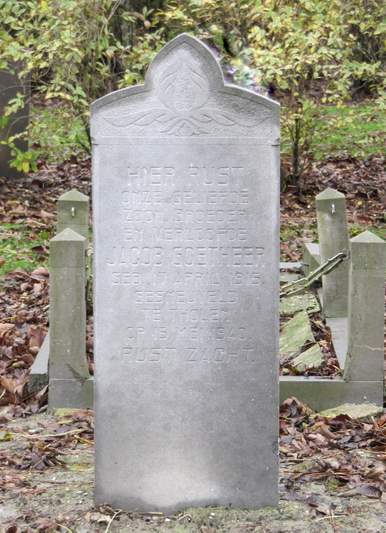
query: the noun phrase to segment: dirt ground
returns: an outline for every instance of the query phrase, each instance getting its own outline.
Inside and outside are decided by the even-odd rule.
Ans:
[[[278,509],[266,508],[257,511],[225,508],[208,508],[188,509],[171,516],[151,512],[147,514],[129,513],[101,506],[97,508],[93,506],[94,456],[92,433],[92,413],[82,411],[79,416],[38,414],[23,418],[10,418],[4,409],[0,416],[0,475],[1,479],[0,506],[0,531],[8,533],[35,532],[128,532],[163,531],[208,533],[221,532],[332,532],[337,533],[386,532],[386,501],[375,485],[355,483],[355,472],[349,484],[339,482],[339,476],[318,474],[310,464],[327,460],[321,449],[302,459],[293,453],[282,453],[280,481],[280,503]],[[366,468],[375,466],[376,453],[369,448],[358,448],[351,456],[351,461],[356,464],[366,458]],[[327,456],[330,460],[330,473],[334,468],[334,457],[339,458],[339,445],[335,452],[329,448]],[[282,452],[288,440],[288,434],[281,442]],[[339,467],[342,476],[342,463]]]

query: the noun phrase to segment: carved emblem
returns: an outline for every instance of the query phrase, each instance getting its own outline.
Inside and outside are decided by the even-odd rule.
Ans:
[[[160,132],[167,135],[182,136],[192,136],[213,133],[213,126],[229,127],[237,124],[246,128],[255,127],[269,118],[270,112],[262,106],[258,117],[250,117],[247,121],[238,114],[233,114],[221,109],[212,107],[207,105],[210,95],[209,83],[197,69],[196,65],[186,57],[185,63],[176,62],[162,75],[158,83],[157,96],[161,105],[145,111],[108,116],[104,120],[116,127],[160,125]]]

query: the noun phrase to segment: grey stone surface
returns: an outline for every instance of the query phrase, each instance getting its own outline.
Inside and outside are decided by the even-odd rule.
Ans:
[[[346,360],[344,376],[347,380],[354,381],[371,380],[376,381],[383,380],[384,370],[384,293],[386,250],[386,244],[381,238],[368,231],[366,231],[351,239],[350,244],[351,254],[348,327],[349,331],[348,338],[348,351]]]
[[[24,132],[28,126],[29,120],[30,79],[21,79],[18,75],[19,67],[17,63],[15,65],[11,65],[10,70],[0,70],[0,116],[2,116],[10,100],[16,97],[18,93],[24,94],[26,98],[24,107],[11,115],[8,123],[6,127],[0,129],[0,141],[6,140],[9,137]],[[0,144],[0,176],[5,176],[9,178],[17,178],[23,174],[9,165],[12,156],[8,147]],[[18,139],[15,146],[24,151],[28,149],[28,142],[24,139]]]
[[[78,233],[87,239],[88,239],[89,227],[89,199],[86,195],[74,189],[61,195],[58,200],[58,213],[57,232],[59,233],[65,229],[69,228]]]
[[[46,336],[40,349],[31,368],[28,383],[28,388],[31,393],[39,390],[48,383],[48,376],[49,354],[49,332],[47,332]]]
[[[331,188],[328,188],[316,196],[316,201],[317,221],[321,263],[323,263],[335,255],[340,252],[348,252],[349,245],[348,238],[346,207],[346,200],[343,194]],[[342,317],[347,316],[348,288],[348,277],[349,261],[344,261],[338,267],[328,274],[322,277],[323,291],[323,312],[326,317]]]
[[[278,375],[279,187],[278,139],[279,135],[279,106],[275,102],[233,85],[225,85],[220,67],[208,48],[192,37],[182,34],[162,49],[149,68],[144,85],[121,90],[96,101],[92,106],[94,235],[95,239],[94,279],[96,394],[96,501],[125,509],[172,511],[187,506],[219,504],[254,508],[277,502]]]
[[[307,276],[309,273],[316,269],[320,266],[320,252],[318,243],[305,243],[303,249],[303,260],[302,262],[304,274]]]
[[[82,383],[89,377],[88,366],[86,358],[86,315],[85,292],[85,249],[86,239],[72,230],[67,228],[50,241],[50,348],[49,371],[49,395],[48,402],[50,408],[61,407],[74,407],[73,386],[77,387],[76,382]],[[68,386],[67,394],[63,393],[66,386]],[[60,385],[60,394],[56,389]],[[60,380],[66,383],[56,383]]]
[[[361,381],[347,382],[339,378],[332,379],[315,377],[280,376],[280,403],[291,397],[295,397],[317,411],[333,408],[344,403],[370,403],[382,407],[383,405],[383,381]]]
[[[93,408],[94,384],[94,379],[91,377],[84,379],[62,379],[50,378],[49,387],[49,407],[50,411],[57,408],[71,408],[78,409]]]
[[[374,404],[382,408],[384,395],[384,386],[383,381],[359,381],[347,382],[340,378],[333,379],[317,377],[289,376],[280,376],[280,403],[291,397],[296,397],[314,409],[319,410],[333,408],[346,402],[358,404],[367,403]],[[58,405],[62,405],[64,397],[67,407],[80,408],[92,408],[94,404],[94,379],[91,377],[85,380],[55,380],[55,398]],[[68,390],[73,391],[69,399]]]
[[[280,282],[285,282],[285,283],[299,279],[301,276],[302,264],[299,262],[280,262]]]
[[[335,351],[341,370],[344,370],[348,347],[348,321],[347,317],[334,318],[326,319],[326,325],[330,328],[331,332],[332,341]]]

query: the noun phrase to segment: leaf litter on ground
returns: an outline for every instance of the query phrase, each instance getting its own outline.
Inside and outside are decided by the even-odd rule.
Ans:
[[[1,423],[0,431],[5,430],[12,436],[0,443],[0,499],[7,509],[12,501],[13,514],[3,525],[16,528],[26,523],[41,531],[100,531],[99,526],[106,527],[114,516],[115,527],[111,531],[148,531],[155,527],[160,531],[174,529],[181,531],[202,531],[201,527],[212,527],[216,531],[243,531],[243,524],[248,524],[246,531],[254,531],[259,527],[266,531],[285,531],[286,520],[300,531],[307,526],[316,525],[324,516],[337,525],[330,531],[368,531],[358,526],[360,520],[369,521],[378,501],[381,507],[376,507],[379,520],[386,519],[386,513],[380,514],[385,502],[386,414],[357,420],[345,415],[328,418],[314,412],[295,398],[290,398],[282,404],[280,412],[280,504],[278,510],[246,511],[219,508],[191,509],[169,516],[162,513],[126,513],[108,506],[94,506],[92,501],[93,485],[93,413],[89,410],[59,410],[53,415],[38,415],[16,419],[6,406],[0,411]],[[339,527],[340,520],[349,520],[352,528]],[[20,533],[26,529],[14,530]]]

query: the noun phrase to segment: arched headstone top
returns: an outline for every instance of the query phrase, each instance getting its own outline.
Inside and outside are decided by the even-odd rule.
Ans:
[[[209,48],[197,39],[187,34],[181,34],[163,47],[150,65],[145,78],[145,84],[118,90],[97,100],[92,106],[92,135],[97,143],[100,136],[127,137],[155,136],[160,137],[230,137],[241,136],[256,137],[274,140],[278,138],[278,114],[279,104],[265,97],[248,90],[225,82],[219,62]]]

